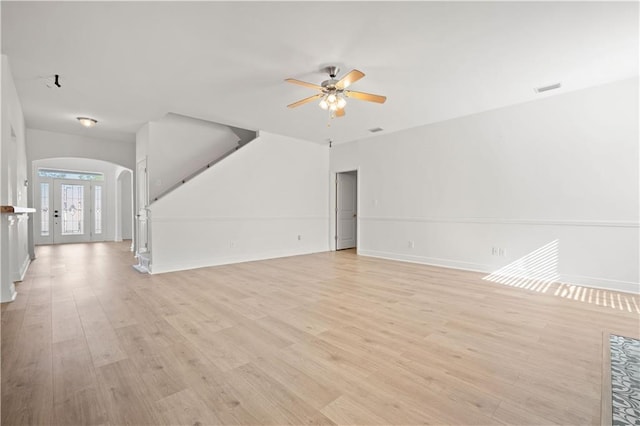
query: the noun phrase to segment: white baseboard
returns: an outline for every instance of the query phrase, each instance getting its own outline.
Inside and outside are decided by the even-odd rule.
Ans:
[[[135,256],[138,260],[138,264],[134,265],[133,266],[134,269],[141,273],[151,273],[151,264],[150,253],[146,252],[144,253],[139,253]]]
[[[141,273],[150,273],[150,272],[147,268],[142,265],[138,264],[134,265],[131,266],[136,270]]]
[[[14,271],[13,281],[15,282],[19,282],[23,281],[29,266],[31,262],[31,258],[27,255],[24,260],[18,271]]]
[[[327,252],[328,248],[314,249],[301,251],[299,250],[277,250],[253,254],[249,254],[234,256],[225,256],[201,260],[197,260],[192,262],[179,264],[169,264],[159,265],[155,263],[150,264],[150,274],[156,274],[186,270],[215,266],[273,259],[278,258],[305,255],[323,252]]]
[[[12,302],[16,299],[17,293],[15,289],[15,285],[11,282],[10,286],[8,295],[3,293],[0,298],[0,303]]]
[[[491,270],[488,265],[474,263],[454,260],[450,259],[434,258],[423,256],[410,255],[372,250],[366,250],[358,249],[357,253],[364,256],[394,260],[412,263],[424,264],[425,265],[443,267],[453,269],[463,270],[477,272],[487,273]]]
[[[588,277],[575,275],[561,274],[560,281],[564,283],[575,284],[582,286],[613,291],[629,293],[637,295],[640,295],[640,283],[593,277]]]
[[[434,258],[371,250],[366,250],[358,249],[358,255],[427,265],[462,270],[485,273],[492,273],[491,268],[487,265],[473,263],[449,259]],[[577,285],[581,286],[635,294],[640,294],[640,283],[629,282],[596,277],[590,277],[566,274],[560,274],[560,282],[564,283]]]

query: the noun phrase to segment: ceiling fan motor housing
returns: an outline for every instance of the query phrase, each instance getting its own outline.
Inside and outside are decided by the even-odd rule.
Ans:
[[[332,79],[323,81],[321,84],[322,87],[328,91],[336,91],[336,84],[340,81],[333,78]]]

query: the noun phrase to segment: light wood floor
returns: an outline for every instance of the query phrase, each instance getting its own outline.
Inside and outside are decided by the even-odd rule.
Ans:
[[[481,274],[359,257],[353,252],[326,253],[151,276],[134,272],[127,242],[40,247],[15,302],[2,305],[2,424],[122,425],[127,424],[423,424],[595,424],[600,422],[603,331],[638,336],[638,298],[614,293],[606,295],[607,306],[593,298],[576,297],[554,285],[544,293],[483,281]]]

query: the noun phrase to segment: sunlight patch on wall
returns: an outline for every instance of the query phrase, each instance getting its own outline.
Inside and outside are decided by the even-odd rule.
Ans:
[[[557,282],[559,278],[558,270],[559,248],[559,240],[556,239],[526,255],[503,267],[482,279],[485,280],[513,287],[523,288],[532,291],[546,293],[552,283]]]

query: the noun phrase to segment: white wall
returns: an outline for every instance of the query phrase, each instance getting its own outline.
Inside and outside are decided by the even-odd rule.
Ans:
[[[27,158],[29,162],[41,159],[52,158],[85,158],[106,161],[134,170],[136,148],[134,143],[116,141],[48,131],[28,128],[27,133]]]
[[[118,197],[120,218],[121,222],[119,239],[116,240],[130,240],[133,236],[133,188],[132,184],[133,178],[133,171],[127,170],[122,170],[118,175],[117,181],[121,191],[120,193],[120,197]]]
[[[305,141],[262,132],[258,138],[200,175],[151,205],[151,248],[153,273],[323,251],[328,250],[328,148]]]
[[[1,55],[1,123],[0,172],[0,205],[10,205],[24,207],[28,207],[27,188],[24,183],[28,179],[26,159],[24,116],[11,73],[8,57]],[[0,226],[0,301],[4,302],[12,300],[15,296],[15,290],[13,282],[21,280],[27,270],[30,260],[28,248],[28,221],[32,218],[27,215],[14,215],[2,214]]]
[[[626,291],[639,291],[639,271],[638,78],[550,97],[541,100],[337,146],[331,149],[331,172],[359,169],[359,254],[490,272],[509,264],[553,240],[559,239],[559,276],[563,281]],[[492,247],[503,248],[505,256],[492,256]]]
[[[52,179],[41,179],[37,177],[37,168],[58,169],[62,170],[96,172],[105,174],[103,184],[105,197],[104,201],[103,228],[103,235],[101,239],[108,241],[121,240],[125,237],[122,228],[122,217],[128,217],[128,238],[131,238],[130,226],[133,216],[133,212],[131,208],[131,182],[128,181],[129,188],[118,191],[118,178],[123,171],[130,174],[130,171],[114,164],[99,160],[76,158],[55,158],[34,161],[32,166],[34,179],[33,192],[34,204],[39,210],[34,216],[34,244],[53,244],[52,233],[47,237],[40,236],[39,182],[50,182]],[[123,201],[123,196],[128,199]]]
[[[137,134],[140,140],[135,143],[141,145],[137,149],[136,155],[138,162],[147,155],[147,165],[149,184],[149,199],[153,200],[178,183],[209,163],[236,147],[240,139],[229,127],[211,122],[169,113],[160,120],[147,123]]]
[[[149,145],[150,131],[151,123],[146,123],[137,131],[136,136],[135,153],[136,157],[136,164],[147,157],[149,149]]]

